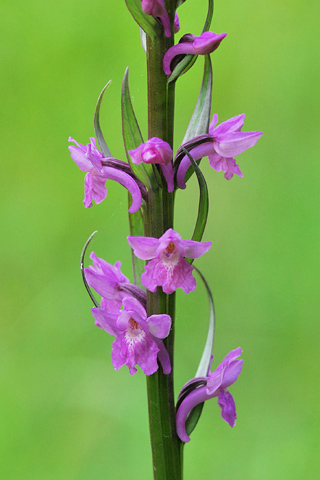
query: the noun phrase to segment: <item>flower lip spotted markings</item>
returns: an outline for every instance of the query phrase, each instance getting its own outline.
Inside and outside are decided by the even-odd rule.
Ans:
[[[168,353],[163,343],[162,339],[168,337],[171,326],[171,317],[166,314],[158,314],[148,317],[145,309],[137,299],[132,297],[125,297],[122,302],[123,309],[116,313],[111,313],[102,308],[92,308],[92,313],[95,319],[95,324],[111,335],[116,337],[113,343],[111,354],[113,366],[115,370],[119,370],[123,365],[127,365],[131,375],[135,374],[137,370],[135,365],[139,365],[147,376],[156,372],[159,366],[157,360],[159,361],[165,374],[169,374],[171,370],[171,366]]]
[[[195,259],[206,253],[211,247],[211,242],[200,242],[189,240],[181,240],[181,236],[170,227],[160,238],[148,237],[138,237],[128,236],[128,242],[137,257],[143,260],[149,260],[141,277],[141,283],[150,291],[155,293],[157,286],[162,286],[164,292],[168,294],[172,293],[178,288],[182,288],[185,293],[189,293],[196,288],[196,281],[192,273],[193,268],[185,258]]]

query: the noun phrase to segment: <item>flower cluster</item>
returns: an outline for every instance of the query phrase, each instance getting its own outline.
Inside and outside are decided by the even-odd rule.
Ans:
[[[147,42],[148,58],[148,97],[150,118],[162,105],[163,111],[156,122],[149,124],[150,138],[144,141],[132,106],[126,73],[123,84],[121,101],[124,145],[127,161],[112,157],[103,137],[99,123],[99,115],[95,115],[95,128],[97,140],[91,136],[89,144],[83,145],[70,138],[75,145],[69,146],[71,158],[85,174],[83,203],[86,208],[102,202],[107,196],[106,181],[116,181],[126,188],[131,195],[130,216],[130,234],[127,238],[133,261],[134,284],[121,271],[121,261],[111,264],[91,253],[92,265],[82,271],[85,285],[96,306],[91,310],[96,325],[114,338],[111,350],[112,365],[116,371],[126,364],[131,375],[136,374],[138,365],[146,376],[156,374],[157,388],[166,382],[168,399],[162,401],[166,409],[170,403],[170,413],[174,412],[172,371],[173,357],[174,297],[170,297],[180,288],[186,295],[197,288],[195,270],[200,275],[206,287],[212,306],[209,317],[209,331],[205,348],[196,377],[189,381],[180,392],[176,408],[176,420],[177,432],[181,442],[188,442],[194,423],[196,407],[211,398],[217,397],[223,419],[233,428],[237,416],[235,403],[228,389],[237,379],[242,369],[241,347],[231,351],[211,374],[210,369],[214,330],[214,318],[212,295],[206,281],[193,262],[211,249],[212,241],[202,241],[208,215],[209,195],[205,178],[199,167],[200,160],[207,156],[212,169],[224,172],[225,180],[230,180],[234,175],[243,176],[235,157],[254,146],[262,135],[260,131],[241,132],[246,115],[238,115],[218,124],[218,115],[214,114],[211,122],[212,67],[209,55],[217,49],[227,34],[207,31],[210,18],[209,11],[203,32],[199,36],[185,33],[175,45],[173,36],[180,28],[178,14],[163,0],[141,0],[141,2],[126,2],[131,13],[139,25],[152,40]],[[174,82],[191,67],[199,55],[205,56],[205,69],[199,98],[183,142],[175,153],[171,140],[173,136]],[[173,228],[175,192],[186,188],[186,181],[196,172],[200,190],[198,215],[191,239],[183,239]],[[148,406],[156,410],[161,403],[162,392],[158,391],[158,404]],[[162,412],[156,412],[156,422],[165,423]],[[100,302],[96,301],[90,289],[94,289],[101,298]],[[102,97],[102,93],[97,104],[98,114]],[[161,48],[155,48],[156,42],[161,42]],[[170,431],[174,420],[170,420]],[[161,375],[171,375],[169,379]]]

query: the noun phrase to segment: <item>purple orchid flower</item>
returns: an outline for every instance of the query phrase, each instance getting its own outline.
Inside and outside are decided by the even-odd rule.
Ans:
[[[226,37],[227,33],[217,34],[210,32],[206,31],[199,36],[198,37],[192,34],[185,35],[181,38],[179,43],[168,49],[163,59],[163,65],[164,71],[166,75],[170,75],[172,73],[170,68],[171,62],[175,56],[182,54],[186,54],[203,55],[212,53],[213,51],[217,49],[224,37]]]
[[[232,428],[235,424],[235,421],[237,417],[235,403],[233,397],[227,389],[230,386],[236,381],[242,369],[243,359],[237,359],[242,353],[241,347],[229,352],[222,362],[213,373],[209,373],[207,377],[198,377],[193,379],[184,386],[181,393],[193,383],[200,384],[182,399],[180,405],[178,397],[178,406],[176,418],[177,431],[178,435],[183,442],[189,442],[190,439],[186,431],[186,421],[189,414],[195,406],[213,397],[218,397],[218,403],[221,408],[221,416]]]
[[[162,286],[164,292],[170,294],[180,287],[185,293],[189,293],[196,288],[196,280],[192,274],[193,268],[185,258],[197,258],[201,256],[209,250],[211,246],[211,242],[200,242],[189,240],[182,240],[180,235],[170,228],[158,239],[153,237],[135,237],[131,236],[127,237],[129,244],[138,258],[145,260],[150,260],[145,267],[145,271],[141,276],[141,283],[150,291],[155,293],[157,286]]]
[[[247,149],[254,146],[263,133],[258,131],[246,132],[240,132],[244,122],[245,114],[236,116],[216,126],[218,119],[218,115],[214,113],[213,119],[209,127],[208,141],[190,149],[190,153],[195,161],[203,157],[208,156],[211,167],[218,171],[223,170],[225,173],[224,177],[229,181],[235,174],[242,177],[243,175],[233,157],[243,152]],[[177,172],[177,181],[179,188],[185,188],[185,176],[187,171],[191,164],[188,156],[183,156]],[[197,137],[191,140],[195,141]]]
[[[113,180],[118,182],[126,188],[130,193],[132,197],[132,204],[129,209],[130,214],[138,211],[141,205],[142,199],[140,188],[134,178],[123,170],[128,170],[128,166],[125,162],[112,158],[104,158],[102,154],[97,148],[95,138],[91,137],[88,145],[83,145],[76,142],[73,138],[69,137],[69,141],[75,142],[77,146],[69,146],[71,157],[81,170],[87,173],[85,177],[85,196],[83,202],[86,208],[91,207],[93,199],[97,205],[102,202],[107,196],[107,189],[105,185],[107,179]]]
[[[174,188],[174,175],[171,161],[173,156],[173,152],[172,149],[168,143],[156,137],[153,137],[135,149],[129,151],[130,156],[134,164],[139,164],[143,162],[149,164],[159,164],[162,170],[164,176],[167,182],[168,188],[169,193],[173,192]]]
[[[169,16],[166,9],[165,5],[164,0],[142,0],[141,3],[142,10],[146,13],[154,17],[158,17],[161,21],[163,25],[166,38],[171,36],[171,29]]]
[[[114,266],[102,259],[97,257],[93,251],[90,255],[94,265],[84,269],[87,283],[91,287],[101,296],[101,307],[110,313],[118,313],[121,307],[123,298],[132,295],[136,297],[145,303],[146,301],[146,293],[136,285],[132,285],[127,277],[122,274],[120,261],[116,262]]]
[[[158,368],[157,358],[161,364],[165,374],[169,374],[171,370],[170,357],[161,339],[168,337],[171,326],[171,316],[164,314],[152,315],[148,318],[146,311],[139,301],[132,297],[125,297],[123,300],[123,310],[120,310],[120,314],[110,313],[101,308],[92,308],[92,313],[95,319],[95,324],[111,335],[116,337],[113,343],[111,353],[113,366],[115,370],[119,370],[123,365],[127,365],[131,375],[135,374],[137,370],[135,365],[139,365],[146,375],[152,375]]]

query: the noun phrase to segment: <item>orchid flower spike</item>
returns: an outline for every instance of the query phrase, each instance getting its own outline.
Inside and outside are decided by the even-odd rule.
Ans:
[[[170,75],[172,73],[170,68],[171,62],[175,56],[182,54],[186,54],[203,55],[212,53],[213,51],[217,49],[224,37],[226,37],[227,33],[217,34],[210,32],[206,31],[199,36],[198,37],[192,34],[185,35],[181,38],[179,43],[168,49],[163,59],[163,65],[164,71],[166,75]]]
[[[95,138],[91,137],[88,145],[83,145],[75,141],[73,138],[69,137],[69,141],[73,142],[78,146],[69,146],[71,157],[81,170],[87,173],[85,177],[85,196],[83,202],[86,208],[91,207],[93,199],[97,205],[107,197],[107,189],[105,185],[107,179],[116,181],[125,187],[130,193],[132,197],[132,204],[129,209],[130,214],[138,211],[141,206],[142,198],[140,187],[132,176],[127,173],[128,166],[125,162],[112,158],[104,158],[102,154],[97,148]]]
[[[151,16],[160,18],[164,28],[165,36],[170,38],[171,34],[170,20],[165,5],[164,0],[142,0],[141,3],[142,10],[147,14],[151,15]]]
[[[207,252],[211,246],[211,242],[200,242],[189,240],[181,240],[181,236],[170,227],[160,238],[148,237],[140,237],[128,236],[128,242],[137,257],[144,260],[150,260],[145,267],[145,271],[141,276],[141,283],[150,291],[155,293],[157,286],[162,286],[164,292],[170,294],[180,287],[186,294],[196,289],[196,280],[192,274],[193,268],[185,258],[198,258]]]
[[[208,156],[210,166],[217,171],[223,170],[225,173],[224,177],[229,181],[235,174],[241,177],[243,176],[238,165],[233,157],[243,152],[247,149],[254,146],[263,133],[258,131],[246,132],[240,132],[244,122],[245,114],[236,116],[216,126],[218,119],[218,115],[214,113],[213,119],[209,127],[209,131],[208,140],[190,149],[190,153],[195,161],[203,157]],[[186,154],[182,159],[177,171],[177,181],[179,188],[186,188],[185,177],[191,162]],[[197,138],[196,136],[189,142],[196,142]]]
[[[151,375],[156,372],[159,366],[157,360],[161,363],[164,374],[169,374],[171,370],[170,357],[161,339],[168,337],[171,326],[171,316],[164,314],[152,315],[148,318],[146,311],[137,299],[130,297],[124,297],[122,303],[124,308],[117,314],[108,312],[102,308],[92,308],[92,313],[95,319],[95,324],[111,335],[116,337],[113,343],[111,353],[113,366],[115,370],[119,370],[123,365],[127,365],[131,375],[135,374],[137,370],[135,365],[139,365],[146,375]]]
[[[169,193],[173,192],[174,188],[174,174],[171,161],[173,156],[173,152],[172,149],[168,143],[156,137],[153,137],[135,149],[128,152],[134,164],[139,164],[143,162],[149,164],[159,164],[161,168],[167,183]]]
[[[214,397],[218,397],[218,404],[221,408],[221,416],[232,428],[235,424],[235,421],[237,417],[235,403],[233,398],[227,388],[233,384],[237,379],[242,370],[243,360],[238,358],[242,352],[240,347],[228,353],[228,354],[220,365],[216,369],[213,373],[209,373],[207,377],[198,377],[187,383],[184,387],[181,392],[193,382],[197,382],[199,386],[186,395],[181,402],[177,410],[176,421],[178,437],[185,443],[191,441],[186,431],[186,421],[189,414],[195,406],[205,401]]]
[[[120,261],[116,262],[114,266],[102,259],[97,257],[93,251],[90,255],[94,265],[84,269],[87,283],[91,287],[101,296],[101,307],[110,313],[118,313],[121,307],[123,298],[132,295],[144,303],[146,303],[146,293],[136,285],[132,285],[127,277],[122,274]]]

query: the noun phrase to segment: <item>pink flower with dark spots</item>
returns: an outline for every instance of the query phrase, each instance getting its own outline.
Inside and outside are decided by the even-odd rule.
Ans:
[[[127,365],[131,376],[137,372],[136,365],[139,365],[143,372],[147,375],[151,375],[156,372],[159,367],[158,360],[162,366],[164,374],[169,374],[171,370],[170,358],[162,340],[168,336],[171,328],[171,316],[164,314],[152,315],[148,318],[146,311],[139,301],[132,297],[124,297],[122,303],[124,308],[118,313],[112,313],[108,312],[102,308],[92,308],[92,313],[95,319],[95,324],[111,335],[115,337],[112,347],[111,353],[113,366],[115,370],[119,370],[123,365]]]
[[[194,269],[185,258],[195,259],[201,256],[207,252],[211,246],[211,242],[200,242],[189,240],[181,240],[181,236],[172,229],[168,229],[159,239],[152,237],[137,237],[129,236],[128,239],[129,244],[138,258],[149,261],[145,268],[145,272],[141,276],[141,283],[150,291],[155,293],[157,286],[162,286],[164,292],[168,294],[172,293],[178,288],[182,288],[185,293],[189,293],[196,288],[196,281],[192,273]]]

